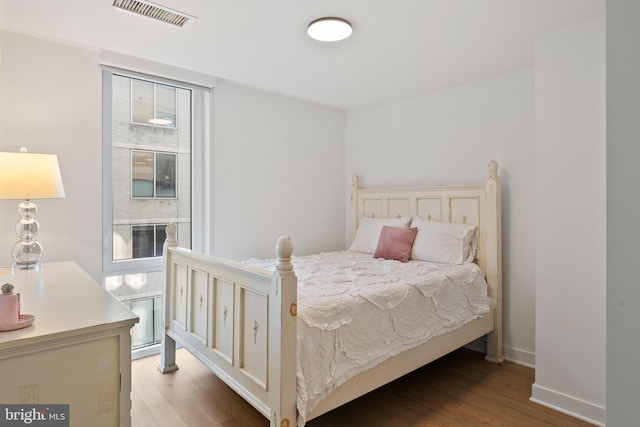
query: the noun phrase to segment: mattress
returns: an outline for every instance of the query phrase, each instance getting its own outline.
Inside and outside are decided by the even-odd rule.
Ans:
[[[326,397],[336,388],[358,374],[384,361],[421,344],[436,336],[452,331],[477,318],[487,315],[495,306],[495,301],[487,294],[487,286],[482,272],[476,264],[451,265],[417,261],[401,262],[374,258],[369,254],[347,251],[338,251],[303,257],[294,257],[292,261],[298,281],[297,406],[301,421]],[[244,263],[271,270],[275,269],[276,261],[251,259]]]

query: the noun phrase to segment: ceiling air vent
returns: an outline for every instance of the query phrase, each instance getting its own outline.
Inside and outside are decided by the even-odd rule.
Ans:
[[[195,17],[185,14],[145,0],[113,0],[113,6],[119,9],[155,19],[167,23],[180,27],[183,27],[195,20]]]

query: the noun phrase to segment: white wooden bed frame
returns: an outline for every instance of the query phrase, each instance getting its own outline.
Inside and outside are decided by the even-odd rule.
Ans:
[[[278,264],[274,273],[242,264],[176,247],[175,227],[170,225],[167,229],[167,240],[165,244],[166,282],[164,291],[165,311],[165,333],[163,337],[159,370],[164,373],[176,370],[175,357],[176,341],[182,345],[267,418],[272,427],[291,427],[297,423],[296,396],[296,322],[297,280],[291,264],[292,244],[288,238],[281,236],[276,245]],[[305,418],[310,420],[422,366],[487,334],[487,361],[502,363],[501,250],[501,204],[497,162],[490,161],[486,183],[478,185],[364,189],[359,187],[359,178],[354,174],[351,200],[353,215],[352,227],[354,235],[360,220],[363,216],[382,217],[416,216],[439,221],[473,224],[478,226],[478,242],[477,263],[485,273],[490,295],[496,300],[497,306],[493,312],[454,331],[433,338],[422,345],[399,355],[355,377],[338,388]]]

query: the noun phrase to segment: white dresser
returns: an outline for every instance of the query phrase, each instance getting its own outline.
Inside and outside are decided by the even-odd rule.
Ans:
[[[131,329],[138,320],[137,316],[107,292],[74,262],[43,263],[38,270],[0,269],[0,285],[9,282],[14,284],[16,293],[21,293],[21,313],[35,315],[35,323],[23,329],[0,332],[0,404],[69,404],[69,426],[131,426],[131,396]]]

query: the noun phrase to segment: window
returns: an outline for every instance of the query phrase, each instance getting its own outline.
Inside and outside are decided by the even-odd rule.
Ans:
[[[166,225],[140,225],[136,226],[132,226],[132,234],[131,238],[132,246],[132,258],[138,258],[159,257],[163,255],[163,245],[166,238],[166,235],[165,231]]]
[[[132,329],[132,348],[137,349],[146,347],[161,340],[163,328],[161,316],[162,310],[162,296],[154,296],[152,297],[146,297],[123,301],[140,319],[139,323]]]
[[[176,154],[131,150],[131,174],[132,178],[131,189],[131,198],[176,198]]]
[[[164,233],[164,226],[158,227],[152,224],[178,223],[179,246],[191,247],[191,167],[193,89],[156,83],[152,81],[114,73],[111,77],[112,97],[110,142],[104,148],[109,151],[111,161],[108,167],[111,172],[111,201],[110,220],[112,256],[108,263],[123,264],[122,269],[133,271],[143,268],[162,268],[158,261],[149,260],[145,264],[142,260],[161,256],[164,239],[156,231]],[[157,117],[157,110],[168,111],[168,105],[175,107],[171,116],[173,121],[172,127],[150,125],[139,122],[147,117]],[[165,105],[162,110],[157,107],[163,100]]]
[[[211,89],[215,80],[204,75],[131,58],[103,51],[101,57],[103,70],[103,286],[140,316],[140,321],[132,331],[134,356],[156,353],[162,333],[162,287],[164,272],[162,255],[166,223],[177,223],[179,245],[207,252],[209,247],[210,221],[209,166],[211,162],[209,144],[211,136],[210,121]],[[118,67],[113,64],[134,60],[133,69],[161,68],[159,73],[166,76],[185,76],[196,84],[145,75]]]
[[[131,121],[134,123],[175,128],[177,124],[176,116],[177,114],[177,88],[171,86],[138,79],[131,79]]]

